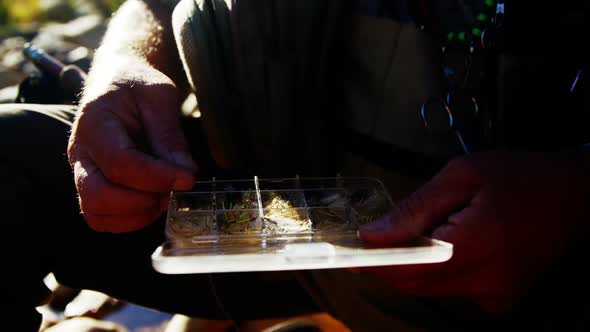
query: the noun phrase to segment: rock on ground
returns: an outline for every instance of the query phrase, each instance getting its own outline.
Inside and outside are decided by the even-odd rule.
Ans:
[[[94,51],[99,45],[106,30],[107,20],[98,8],[90,8],[93,1],[87,1],[88,7],[87,11],[91,14],[78,17],[65,23],[49,23],[32,34],[28,29],[21,32],[17,30],[11,35],[0,40],[0,89],[18,84],[28,75],[38,70],[31,62],[26,59],[22,53],[23,46],[28,42],[50,54],[66,64],[76,65],[86,72],[89,68]],[[52,0],[47,0],[45,5],[50,6]],[[84,0],[77,0],[83,3]]]

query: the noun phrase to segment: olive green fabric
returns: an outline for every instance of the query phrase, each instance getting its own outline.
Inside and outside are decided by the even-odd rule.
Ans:
[[[381,141],[432,156],[448,156],[459,152],[460,148],[453,136],[441,138],[434,136],[425,129],[419,110],[422,104],[427,98],[442,95],[440,58],[432,39],[424,32],[419,30],[412,24],[402,24],[389,19],[375,17],[355,16],[352,21],[352,33],[347,51],[351,54],[350,63],[344,70],[349,75],[343,96],[347,101],[347,106],[352,115],[348,121],[350,128]]]
[[[434,136],[425,128],[420,115],[421,104],[428,98],[441,95],[439,55],[431,39],[412,25],[376,17],[353,16],[345,6],[346,1],[239,1],[232,8],[221,1],[214,1],[214,6],[208,6],[206,1],[182,0],[174,12],[173,23],[176,39],[188,78],[197,93],[211,150],[219,164],[228,168],[246,168],[256,175],[281,176],[298,174],[303,176],[344,174],[354,176],[372,175],[383,180],[396,198],[400,198],[415,189],[424,177],[410,176],[368,161],[356,152],[347,151],[348,130],[416,154],[445,160],[462,152],[454,135]],[[230,31],[229,36],[219,31]]]

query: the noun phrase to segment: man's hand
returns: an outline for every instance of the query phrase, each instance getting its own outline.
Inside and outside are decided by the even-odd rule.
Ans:
[[[395,266],[363,269],[405,292],[420,296],[447,296],[468,298],[490,312],[501,312],[509,309],[528,291],[542,274],[565,251],[568,244],[575,240],[575,234],[583,233],[589,214],[590,185],[583,157],[551,154],[484,154],[453,161],[433,179],[396,208],[390,215],[361,229],[361,237],[370,243],[381,245],[393,245],[414,239],[423,234],[454,244],[454,256],[446,263],[410,266]]]
[[[192,188],[196,166],[190,155],[178,120],[179,108],[177,88],[169,78],[140,59],[131,58],[127,59],[117,58],[111,64],[101,63],[96,65],[102,72],[95,71],[93,79],[86,88],[82,105],[72,131],[68,148],[68,156],[74,171],[81,209],[88,223],[94,230],[117,233],[137,230],[153,222],[166,208],[170,189],[185,190]]]

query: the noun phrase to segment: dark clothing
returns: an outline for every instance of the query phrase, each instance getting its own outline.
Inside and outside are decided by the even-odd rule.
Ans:
[[[74,185],[65,154],[68,133],[74,110],[66,106],[16,105],[0,105],[0,175],[3,186],[1,203],[4,213],[6,269],[14,272],[4,274],[11,278],[6,292],[14,305],[10,310],[29,313],[45,294],[41,278],[53,271],[59,282],[71,287],[101,291],[114,297],[164,311],[203,318],[240,320],[290,316],[319,311],[327,311],[356,331],[477,330],[508,330],[533,327],[548,331],[556,328],[583,329],[578,324],[588,308],[584,302],[586,274],[572,269],[576,261],[564,261],[557,269],[557,276],[547,277],[550,281],[511,317],[492,317],[484,315],[473,306],[458,300],[429,300],[406,296],[368,277],[340,270],[193,275],[165,275],[154,272],[149,255],[164,241],[164,226],[162,220],[138,232],[118,235],[97,233],[88,228],[79,212]],[[193,152],[199,158],[202,172],[215,172],[215,166],[207,161],[207,155],[202,147],[192,146]],[[198,125],[187,121],[184,125],[186,133],[199,134]],[[198,138],[192,136],[191,142],[200,142]]]

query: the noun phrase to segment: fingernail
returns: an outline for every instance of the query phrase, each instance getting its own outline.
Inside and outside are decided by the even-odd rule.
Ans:
[[[193,176],[181,174],[176,177],[173,187],[174,190],[188,190],[192,189],[194,181],[194,180]]]
[[[197,166],[190,154],[180,151],[176,151],[178,152],[173,152],[171,155],[173,160],[176,164],[180,166],[185,167],[193,171],[197,171]]]
[[[387,230],[391,228],[391,218],[388,214],[387,216],[382,217],[368,224],[362,225],[360,228],[361,232],[367,232],[371,233],[376,232],[381,232]]]

